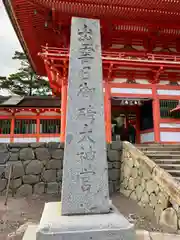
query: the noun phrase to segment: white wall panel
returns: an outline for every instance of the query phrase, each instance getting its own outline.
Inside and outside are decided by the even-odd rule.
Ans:
[[[150,142],[154,142],[154,132],[150,132],[148,133],[144,133],[140,134],[140,137],[141,143]]]
[[[36,142],[36,138],[14,138],[14,142],[19,143],[27,143]]]
[[[160,140],[163,142],[180,142],[180,132],[160,132]]]
[[[125,94],[152,94],[152,90],[151,89],[147,89],[131,88],[111,88],[111,93],[116,93],[120,94],[118,93]]]
[[[160,123],[160,128],[180,128],[180,123]]]

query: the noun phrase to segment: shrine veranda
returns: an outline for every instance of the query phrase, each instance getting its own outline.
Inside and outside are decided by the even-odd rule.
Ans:
[[[101,26],[103,77],[106,137],[108,143],[112,141],[112,119],[120,115],[125,116],[126,122],[131,121],[136,129],[136,143],[180,143],[180,115],[179,111],[180,89],[180,47],[179,6],[176,0],[172,3],[168,2],[164,5],[164,1],[159,1],[158,6],[153,2],[142,1],[136,2],[128,0],[126,7],[120,2],[116,5],[116,1],[110,2],[95,0],[84,1],[79,5],[73,1],[59,3],[55,0],[52,8],[52,1],[41,0],[25,1],[15,0],[11,1],[3,0],[5,6],[15,30],[23,48],[26,53],[33,68],[39,75],[48,76],[53,95],[59,97],[59,107],[57,104],[58,100],[50,106],[45,100],[41,106],[38,102],[42,102],[42,98],[37,99],[37,103],[24,104],[25,98],[14,106],[4,102],[8,99],[2,100],[0,106],[0,127],[8,130],[0,133],[0,142],[22,142],[55,141],[65,141],[67,97],[70,33],[70,22],[72,16],[99,18]],[[46,125],[52,125],[53,130],[47,129]],[[24,123],[29,126],[22,131]]]

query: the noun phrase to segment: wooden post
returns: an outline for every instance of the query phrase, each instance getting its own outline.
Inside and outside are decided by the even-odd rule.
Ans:
[[[13,111],[11,120],[10,133],[10,142],[13,143],[14,141],[14,136],[15,122],[15,112]]]
[[[107,143],[111,143],[112,141],[112,137],[111,120],[111,95],[109,82],[106,79],[105,81],[105,101],[104,105],[105,109],[105,121],[106,139]]]
[[[62,83],[61,92],[61,142],[65,142],[65,138],[66,124],[66,117],[67,101],[67,83],[66,79],[63,79]]]
[[[38,111],[37,115],[36,124],[36,135],[37,133],[36,141],[39,142],[40,138],[40,120],[39,115],[40,115]]]
[[[154,142],[159,143],[160,141],[160,113],[159,98],[158,98],[156,85],[154,84],[152,88],[153,102],[152,106],[153,110],[153,117],[154,133]]]

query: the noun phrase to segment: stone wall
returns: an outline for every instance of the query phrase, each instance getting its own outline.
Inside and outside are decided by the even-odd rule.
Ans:
[[[59,143],[13,143],[11,144],[0,144],[0,194],[4,195],[6,191],[8,178],[9,176],[10,166],[13,165],[13,169],[12,178],[10,184],[10,191],[9,191],[12,195],[23,196],[34,194],[39,194],[46,193],[50,194],[55,193],[61,193],[61,188],[63,168],[63,160],[64,148],[63,144]],[[111,193],[119,189],[120,177],[120,162],[121,144],[118,142],[113,142],[112,144],[107,146],[108,163],[109,171],[109,185]]]
[[[151,160],[139,150],[132,145],[128,142],[123,142],[123,148],[121,168],[120,191],[126,196],[138,202],[139,205],[155,215],[157,222],[164,226],[169,228],[175,231],[180,230],[180,183],[176,182],[171,175],[162,169]]]

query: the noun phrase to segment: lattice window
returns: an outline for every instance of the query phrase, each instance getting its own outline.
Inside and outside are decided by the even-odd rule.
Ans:
[[[178,100],[160,100],[160,114],[161,118],[180,118],[180,113],[179,111],[171,113],[170,111],[175,108],[176,108],[179,102]]]
[[[11,120],[7,120],[1,119],[0,122],[0,134],[10,134],[11,124]]]
[[[40,122],[40,133],[47,134],[47,133],[52,134],[56,134],[60,133],[60,119],[41,119]]]
[[[36,132],[36,120],[34,119],[16,119],[15,122],[15,126],[14,133],[17,134],[35,134]]]

